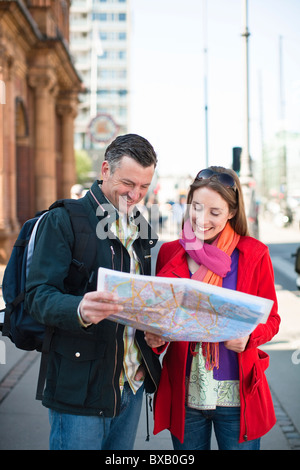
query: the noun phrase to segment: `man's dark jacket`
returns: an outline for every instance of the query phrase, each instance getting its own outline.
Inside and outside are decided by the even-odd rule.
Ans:
[[[69,216],[66,210],[62,207],[51,210],[42,220],[38,231],[36,245],[26,287],[26,306],[36,320],[44,324],[55,327],[55,331],[51,344],[48,366],[46,386],[42,403],[47,407],[63,412],[85,415],[97,415],[112,417],[118,414],[120,405],[119,379],[123,362],[123,336],[124,326],[109,320],[104,320],[87,328],[81,327],[77,315],[77,309],[84,293],[69,294],[65,283],[72,258],[72,251],[74,236]],[[96,290],[97,274],[98,267],[102,267],[130,272],[130,256],[118,238],[100,235],[108,229],[117,216],[113,206],[109,205],[99,186],[99,181],[93,184],[90,192],[78,202],[86,209],[90,223],[96,235],[96,230],[102,239],[97,237],[97,249],[95,254],[94,275],[88,290]],[[158,358],[147,345],[142,331],[136,330],[136,341],[141,352],[146,371],[145,386],[146,393],[152,393],[156,391],[160,375],[160,363]],[[141,265],[141,274],[151,275],[151,263],[150,250],[156,243],[156,237],[151,238],[144,235],[151,229],[144,218],[137,214],[143,234],[134,241],[134,249]],[[142,222],[147,225],[142,230]]]

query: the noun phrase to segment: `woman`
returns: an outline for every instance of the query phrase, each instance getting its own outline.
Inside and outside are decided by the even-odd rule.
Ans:
[[[157,335],[145,333],[146,341],[159,354],[167,348],[163,361],[163,370],[155,400],[154,419],[154,435],[166,428],[170,430],[175,450],[209,449],[213,422],[219,449],[259,449],[261,436],[268,432],[276,421],[271,395],[264,372],[268,366],[269,356],[257,347],[269,341],[278,331],[280,322],[277,307],[273,270],[267,247],[257,240],[249,236],[241,187],[236,173],[232,170],[214,166],[199,172],[191,186],[187,200],[187,212],[180,240],[163,244],[158,255],[157,276],[190,278],[273,300],[274,304],[266,323],[258,325],[249,336],[220,343],[201,343],[173,342],[168,345]]]

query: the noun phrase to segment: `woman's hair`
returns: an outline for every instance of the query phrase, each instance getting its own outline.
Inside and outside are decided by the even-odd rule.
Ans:
[[[218,176],[213,174],[207,178],[196,178],[190,186],[189,192],[187,198],[187,202],[188,208],[192,201],[195,190],[203,187],[207,187],[217,192],[227,203],[229,207],[229,211],[236,214],[228,221],[237,234],[244,236],[249,234],[247,219],[245,211],[244,200],[240,181],[235,171],[218,166],[210,166],[208,169],[217,174],[226,174],[231,176],[234,182],[234,186],[227,186],[218,180]]]

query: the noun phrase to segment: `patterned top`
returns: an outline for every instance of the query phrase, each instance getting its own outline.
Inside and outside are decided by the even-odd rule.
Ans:
[[[202,344],[198,343],[195,349],[196,355],[192,357],[192,362],[190,372],[187,377],[186,398],[186,402],[189,407],[201,410],[215,409],[217,405],[229,407],[236,406],[240,406],[239,381],[238,362],[236,353],[227,349],[223,343],[219,343],[219,369],[215,368],[209,372],[205,366],[205,360],[202,353]],[[238,250],[235,249],[231,256],[231,271],[227,274],[223,280],[223,287],[235,290],[237,280],[238,258]]]
[[[208,371],[205,367],[205,360],[202,353],[201,343],[198,343],[194,351],[198,353],[193,357],[190,374],[186,388],[187,392],[186,401],[188,406],[200,410],[214,409],[218,406],[224,406],[228,407],[235,406],[240,406],[239,387],[239,380],[218,380],[214,378],[213,371]]]

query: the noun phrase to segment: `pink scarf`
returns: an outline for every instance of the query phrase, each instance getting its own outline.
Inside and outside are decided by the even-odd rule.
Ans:
[[[217,238],[210,244],[203,242],[196,237],[194,233],[189,218],[184,224],[183,230],[179,242],[194,261],[200,265],[197,271],[190,278],[203,282],[222,287],[222,280],[230,270],[231,266],[231,255],[239,242],[240,236],[232,228],[229,221]],[[206,368],[211,371],[214,367],[219,368],[219,343],[208,343],[202,342],[202,350],[203,354],[206,359]],[[195,343],[191,343],[191,354],[194,355]]]
[[[231,257],[226,253],[217,247],[219,236],[211,243],[213,244],[204,243],[195,236],[189,218],[184,225],[182,233],[182,237],[179,242],[194,261],[201,266],[203,266],[206,274],[207,269],[224,278],[231,268]],[[192,278],[202,280],[202,272],[198,273],[199,269]]]

